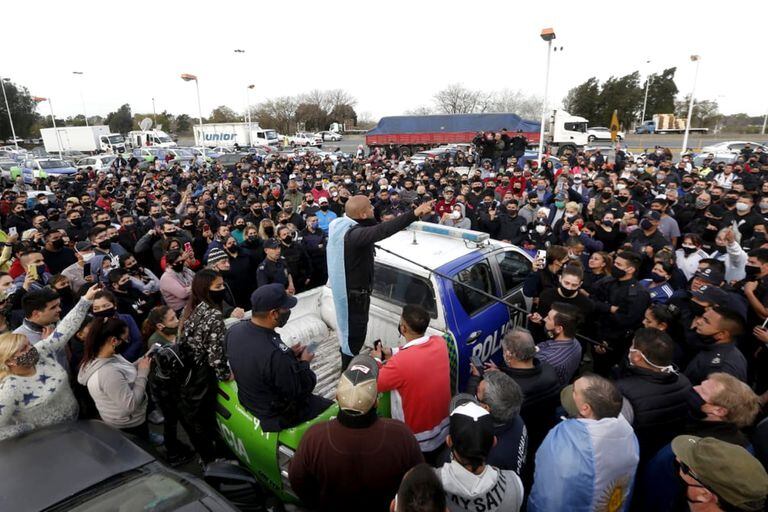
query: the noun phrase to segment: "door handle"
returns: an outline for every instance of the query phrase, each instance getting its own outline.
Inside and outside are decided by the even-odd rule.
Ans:
[[[466,340],[466,345],[472,344],[477,341],[478,338],[482,335],[482,331],[478,330],[471,333],[469,335]]]

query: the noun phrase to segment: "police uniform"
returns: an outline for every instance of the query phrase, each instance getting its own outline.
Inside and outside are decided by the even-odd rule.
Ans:
[[[286,289],[289,284],[289,277],[288,267],[285,259],[281,256],[276,262],[266,257],[259,266],[257,270],[257,285],[260,287],[269,284],[279,283],[283,285]]]
[[[299,359],[290,348],[283,343],[279,334],[273,330],[258,326],[249,319],[237,323],[229,329],[225,338],[225,347],[228,359],[238,387],[239,403],[260,420],[261,429],[266,432],[275,432],[298,425],[315,417],[329,407],[333,402],[312,394],[316,381],[316,375],[310,368],[309,363]],[[288,296],[281,284],[275,283],[258,288],[251,296],[252,312],[263,312],[294,307],[297,302],[296,297]]]
[[[747,382],[747,362],[744,356],[735,343],[727,343],[725,344],[716,344],[710,345],[702,349],[691,361],[686,368],[684,374],[690,380],[692,385],[698,385],[712,373],[719,372],[723,372],[732,375],[743,382]]]

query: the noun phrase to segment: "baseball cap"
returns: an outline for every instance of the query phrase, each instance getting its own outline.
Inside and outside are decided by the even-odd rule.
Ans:
[[[729,297],[727,293],[718,287],[710,284],[711,285],[703,285],[697,290],[691,292],[694,297],[710,304],[724,304],[729,302]]]
[[[768,475],[762,464],[743,447],[710,437],[704,438],[686,435],[681,435],[673,439],[671,446],[675,455],[689,470],[689,475],[728,503],[742,510],[754,511],[763,510],[768,490]]]
[[[297,303],[297,299],[291,296],[286,293],[284,285],[277,283],[265,285],[258,288],[252,293],[251,300],[252,312],[265,312],[279,308],[293,308]]]
[[[711,284],[720,285],[723,281],[724,277],[722,273],[718,270],[714,268],[710,267],[697,271],[694,275],[694,277],[697,277]]]
[[[493,446],[494,436],[493,420],[489,412],[471,395],[463,393],[454,396],[450,403],[449,433],[453,442],[453,448],[460,456],[474,459],[485,459]]]
[[[353,358],[347,368],[342,374],[338,385],[336,398],[341,410],[356,415],[367,414],[376,402],[378,394],[377,386],[378,366],[375,360],[370,355],[358,355]]]
[[[225,260],[229,257],[221,248],[215,247],[210,250],[207,260],[208,265],[212,265],[220,261]]]
[[[326,204],[328,203],[328,199],[325,197],[320,197],[318,201],[321,204]]]
[[[273,249],[278,248],[280,247],[280,243],[277,239],[273,238],[268,238],[264,243],[264,248],[267,249]]]
[[[645,218],[655,221],[659,221],[661,219],[661,215],[659,212],[650,210],[652,211],[648,211],[645,215]]]
[[[88,251],[92,249],[93,248],[93,244],[89,241],[85,240],[87,241],[79,241],[75,243],[75,250],[78,252]]]

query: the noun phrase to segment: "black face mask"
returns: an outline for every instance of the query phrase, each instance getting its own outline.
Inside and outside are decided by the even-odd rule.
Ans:
[[[277,323],[278,323],[277,327],[284,327],[287,323],[291,315],[291,310],[289,309],[285,311],[279,311],[278,316]]]
[[[706,418],[706,414],[702,410],[702,406],[706,404],[706,401],[695,391],[692,390],[688,393],[687,393],[685,398],[687,403],[690,416],[696,419],[700,420]]]
[[[619,268],[615,265],[614,264],[611,268],[611,275],[616,279],[620,279],[625,277],[627,272],[626,271]]]
[[[751,265],[747,264],[745,267],[746,278],[750,280],[756,280],[762,269],[758,266]]]
[[[111,245],[111,241],[109,238],[98,243],[98,247],[101,249],[107,250],[110,249]]]
[[[176,262],[171,265],[171,267],[174,271],[178,272],[182,272],[184,268],[184,262]]]
[[[64,241],[63,239],[59,239],[52,242],[52,246],[55,251],[61,250],[64,246]]]
[[[728,197],[724,199],[723,198],[723,203],[727,206],[732,206],[736,204],[737,200],[737,199],[732,197]]]
[[[612,197],[612,193],[609,191],[605,191],[601,192],[601,197],[606,200],[608,200]]]
[[[223,288],[219,290],[209,290],[209,296],[211,300],[214,304],[220,304],[223,302],[226,295],[226,290],[227,289]]]
[[[116,310],[113,306],[109,308],[105,309],[98,312],[93,312],[93,316],[101,318],[110,318],[114,316]]]
[[[697,251],[697,248],[695,247],[682,247],[683,252],[687,255],[690,255]]]
[[[571,290],[566,288],[560,284],[558,284],[558,288],[561,295],[565,297],[570,298],[576,297],[578,293],[578,289],[574,290]]]
[[[78,227],[82,226],[82,218],[72,218],[70,221],[73,226]]]

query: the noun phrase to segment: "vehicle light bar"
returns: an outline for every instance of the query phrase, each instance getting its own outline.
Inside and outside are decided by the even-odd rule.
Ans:
[[[481,243],[489,240],[491,236],[487,233],[436,224],[424,222],[413,222],[407,229],[411,231],[415,231],[433,234],[467,241],[475,243]]]

